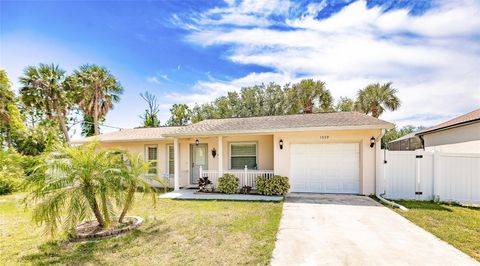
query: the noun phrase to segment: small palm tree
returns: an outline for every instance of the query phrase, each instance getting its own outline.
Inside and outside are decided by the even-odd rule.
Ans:
[[[374,117],[378,118],[386,109],[393,111],[398,109],[401,104],[400,99],[396,96],[397,90],[391,87],[392,83],[393,82],[389,82],[382,85],[378,83],[368,85],[367,87],[358,91],[358,95],[355,104],[355,109],[366,114],[370,114]]]
[[[289,100],[292,104],[289,113],[298,113],[299,108],[304,113],[313,113],[316,101],[319,103],[319,111],[324,112],[333,110],[332,103],[333,99],[329,91],[325,87],[325,83],[321,81],[315,81],[312,79],[305,79],[294,85],[289,89],[288,96]]]
[[[109,110],[113,108],[113,104],[119,102],[120,96],[123,92],[123,88],[114,76],[106,68],[95,65],[86,64],[81,66],[74,74],[71,84],[79,88],[78,103],[81,110],[88,116],[92,118],[94,126],[94,134],[96,135],[100,134],[99,127],[99,122],[101,118],[105,117]]]
[[[135,193],[139,187],[144,193],[148,194],[152,197],[152,201],[156,203],[156,189],[151,185],[154,180],[159,183],[166,189],[167,185],[165,179],[159,179],[157,175],[147,174],[149,169],[151,168],[151,161],[145,161],[141,154],[133,155],[128,153],[124,153],[126,158],[123,170],[122,179],[123,193],[124,199],[122,211],[119,217],[119,222],[122,223],[125,216],[133,204]]]
[[[121,183],[118,177],[121,170],[122,162],[119,156],[109,151],[97,151],[95,142],[79,147],[58,147],[44,156],[32,175],[27,179],[31,189],[31,193],[26,199],[38,202],[33,211],[33,220],[40,224],[45,224],[47,231],[53,234],[63,222],[63,229],[71,235],[75,235],[76,227],[80,222],[93,215],[97,221],[100,228],[106,228],[110,221],[109,213],[111,204],[109,200],[118,196],[121,189]]]

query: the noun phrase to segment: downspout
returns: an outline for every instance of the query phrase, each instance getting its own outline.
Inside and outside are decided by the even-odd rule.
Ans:
[[[386,193],[386,177],[385,173],[386,155],[386,146],[383,160],[384,159],[382,163],[382,167],[384,182],[384,190],[382,194],[380,194],[377,190],[376,192],[376,196],[378,199],[386,204],[396,207],[402,210],[403,211],[408,211],[408,208],[405,207],[392,201],[387,200],[384,198],[383,197]],[[377,146],[379,141],[381,146],[381,139],[384,135],[385,133],[385,129],[382,129],[381,134],[377,137]],[[376,148],[375,153],[377,152],[377,149]],[[375,178],[377,178],[377,175],[375,175]],[[377,157],[375,154],[375,158]]]

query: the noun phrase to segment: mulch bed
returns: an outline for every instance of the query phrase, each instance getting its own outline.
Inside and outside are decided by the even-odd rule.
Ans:
[[[105,229],[99,228],[97,221],[88,221],[77,226],[77,234],[75,238],[69,239],[72,241],[79,241],[87,239],[91,239],[109,237],[116,236],[127,232],[137,228],[143,223],[143,218],[136,216],[125,216],[124,223],[112,222],[109,228]]]

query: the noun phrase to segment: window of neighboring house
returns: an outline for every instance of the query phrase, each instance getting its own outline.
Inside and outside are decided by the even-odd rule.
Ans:
[[[168,174],[171,176],[175,175],[174,174],[174,146],[172,145],[168,145],[168,150],[167,148],[168,154]]]
[[[243,169],[246,165],[250,169],[257,169],[257,143],[230,143],[230,169]]]
[[[157,164],[158,166],[157,160],[158,158],[157,153],[158,155],[157,149],[157,145],[151,145],[146,147],[146,152],[147,158],[146,158],[150,163],[150,168],[148,171],[149,174],[156,174],[158,173],[158,169]]]

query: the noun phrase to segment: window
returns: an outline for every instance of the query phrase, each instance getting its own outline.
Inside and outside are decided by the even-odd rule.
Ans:
[[[167,157],[168,155],[168,173],[169,175],[173,175],[174,173],[174,146],[172,145],[168,145],[167,152],[168,152]]]
[[[155,145],[151,145],[146,147],[146,152],[147,158],[146,158],[150,163],[150,167],[151,167],[148,171],[149,174],[157,174],[158,169],[157,168],[157,158],[158,160],[157,153],[157,146]]]
[[[230,169],[243,169],[246,165],[250,169],[257,169],[257,143],[230,143]]]

